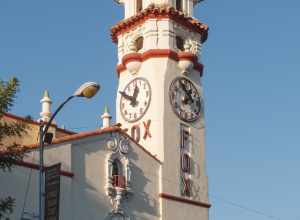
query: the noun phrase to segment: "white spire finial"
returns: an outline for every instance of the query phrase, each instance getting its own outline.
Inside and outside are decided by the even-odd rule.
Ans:
[[[40,102],[42,105],[42,110],[40,114],[41,118],[39,119],[45,122],[48,122],[50,119],[52,114],[51,111],[51,106],[52,102],[49,96],[49,92],[46,90],[45,89],[43,97],[40,101]]]
[[[109,110],[107,106],[105,106],[104,111],[105,112],[101,115],[103,126],[102,124],[102,128],[105,128],[110,127],[110,121],[112,117],[111,116],[109,113]]]

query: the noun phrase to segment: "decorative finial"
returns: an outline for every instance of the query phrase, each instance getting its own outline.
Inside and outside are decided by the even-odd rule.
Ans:
[[[104,109],[104,113],[108,113],[109,115],[109,109],[107,105],[105,105]]]
[[[43,98],[50,98],[48,90],[45,90],[44,93]]]
[[[105,105],[104,112],[101,116],[102,120],[102,128],[105,128],[110,127],[110,121],[112,117],[111,116],[109,112],[109,109],[107,105]]]

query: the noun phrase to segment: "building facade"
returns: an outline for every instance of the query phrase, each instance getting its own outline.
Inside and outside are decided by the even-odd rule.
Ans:
[[[208,220],[208,211],[210,206],[208,198],[208,183],[205,165],[205,131],[203,101],[203,89],[201,79],[203,68],[200,58],[202,44],[207,40],[208,26],[193,18],[193,8],[200,1],[192,0],[116,0],[124,9],[125,18],[111,28],[112,41],[117,44],[118,52],[117,72],[119,80],[116,103],[116,120],[121,125],[111,126],[108,110],[103,115],[103,128],[94,131],[68,135],[55,139],[52,144],[47,146],[45,152],[46,166],[56,163],[62,163],[62,174],[60,215],[62,219],[98,219],[147,220],[195,219]],[[33,217],[37,206],[37,179],[38,145],[32,144],[28,146],[28,154],[23,163],[19,163],[12,173],[0,173],[1,182],[4,186],[10,183],[10,189],[0,192],[0,196],[11,195],[19,201],[26,197],[26,209]],[[50,115],[50,102],[45,94],[42,101],[43,110],[41,114],[43,121]],[[15,214],[20,215],[23,203],[18,202]]]

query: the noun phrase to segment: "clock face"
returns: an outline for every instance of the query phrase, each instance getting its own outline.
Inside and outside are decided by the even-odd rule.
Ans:
[[[178,77],[173,80],[169,89],[169,92],[170,102],[174,112],[178,117],[184,121],[188,122],[192,122],[197,120],[200,116],[201,112],[201,99],[198,91],[194,84],[188,79],[184,77]]]
[[[146,79],[142,78],[135,78],[135,79],[128,83],[123,90],[124,91],[119,91],[120,95],[121,95],[120,104],[120,111],[122,116],[126,121],[130,122],[134,122],[142,118],[143,116],[146,112],[150,104],[151,98],[151,88],[149,83]]]

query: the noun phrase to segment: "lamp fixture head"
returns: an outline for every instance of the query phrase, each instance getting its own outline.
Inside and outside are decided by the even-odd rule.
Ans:
[[[98,83],[92,82],[87,82],[83,84],[76,90],[76,91],[73,95],[77,97],[84,97],[89,99],[96,95],[96,94],[100,89],[100,85]]]

